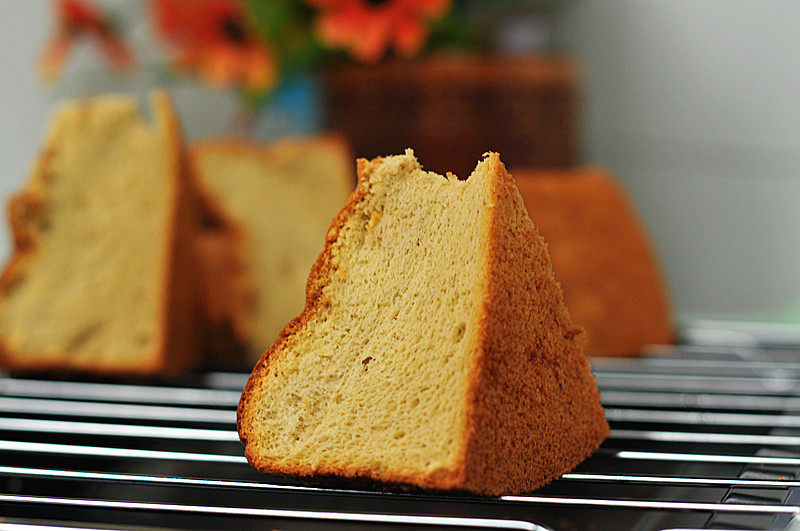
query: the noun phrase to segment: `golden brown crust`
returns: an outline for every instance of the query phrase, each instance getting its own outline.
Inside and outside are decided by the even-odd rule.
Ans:
[[[568,170],[515,171],[516,182],[532,220],[548,242],[556,276],[563,285],[566,301],[576,322],[585,327],[588,333],[587,356],[637,356],[647,344],[672,343],[673,335],[668,294],[656,257],[645,230],[625,192],[607,171],[594,168]]]
[[[0,275],[0,305],[2,301],[2,295],[13,286],[19,275],[24,269],[25,262],[34,251],[35,235],[36,226],[41,222],[41,216],[44,206],[44,200],[38,189],[38,185],[53,155],[50,149],[44,148],[40,154],[32,172],[32,177],[26,183],[22,190],[11,196],[6,203],[6,218],[12,236],[13,246],[11,256]],[[4,341],[0,337],[0,359],[7,350],[3,345]]]
[[[511,221],[516,223],[513,233],[496,226],[489,227],[491,237],[496,237],[488,251],[486,266],[500,269],[489,271],[481,350],[474,358],[473,381],[461,460],[454,469],[425,476],[411,476],[391,471],[381,473],[364,467],[292,465],[279,464],[260,457],[256,434],[252,433],[260,386],[268,374],[270,365],[284,350],[293,335],[302,330],[326,303],[322,292],[333,271],[332,250],[340,231],[368,192],[369,173],[383,161],[358,159],[358,186],[331,226],[324,248],[310,273],[305,310],[283,330],[276,341],[259,359],[243,391],[237,410],[237,429],[249,463],[261,472],[305,477],[334,476],[345,478],[363,478],[430,489],[463,490],[488,495],[530,490],[547,482],[573,467],[594,451],[608,434],[597,390],[581,348],[580,332],[572,326],[559,288],[550,270],[546,247],[526,215],[518,193],[496,154],[489,154],[493,169],[501,178],[493,183],[495,208],[512,212]],[[544,282],[531,286],[532,279],[520,280],[519,255],[524,255],[531,264],[545,269]],[[548,321],[556,319],[557,327],[540,324],[531,335],[531,318]],[[520,311],[530,311],[531,303],[536,313],[520,317]],[[551,421],[549,408],[554,408],[555,420]],[[541,370],[553,370],[556,374],[540,374]],[[542,295],[542,300],[530,296],[532,292]]]
[[[54,153],[46,146],[41,151],[36,162],[33,166],[31,178],[27,181],[21,190],[10,197],[6,204],[6,218],[12,236],[13,246],[10,258],[3,268],[0,278],[0,304],[3,304],[3,296],[10,292],[25,270],[25,265],[35,250],[35,239],[32,228],[43,208],[43,199],[40,193],[36,190],[38,182],[45,171]],[[49,363],[37,364],[31,367],[29,363],[20,368],[18,355],[12,351],[5,338],[0,337],[0,366],[11,370],[22,368],[33,370],[50,369]]]
[[[181,373],[197,361],[197,335],[193,327],[196,320],[196,304],[191,283],[192,256],[189,252],[194,218],[196,211],[192,203],[189,176],[186,167],[182,136],[178,119],[166,93],[158,91],[151,98],[154,114],[161,121],[160,125],[166,127],[173,145],[174,161],[172,172],[175,178],[169,236],[168,251],[163,268],[162,301],[159,306],[162,312],[162,334],[156,356],[152,358],[152,362],[143,364],[146,372]]]
[[[582,330],[573,326],[560,287],[553,276],[546,245],[526,214],[519,193],[496,153],[489,153],[488,160],[492,176],[490,200],[498,214],[491,217],[486,258],[487,275],[482,341],[475,363],[467,430],[465,487],[471,491],[489,495],[530,491],[570,470],[593,452],[608,435],[608,428],[593,377],[582,351]]]
[[[243,245],[246,229],[235,222],[199,174],[197,168],[198,148],[187,149],[186,166],[190,176],[193,201],[197,209],[194,236],[191,244],[195,254],[196,270],[193,275],[198,298],[198,317],[205,331],[202,340],[206,349],[201,353],[205,358],[205,365],[211,367],[243,367],[249,334],[247,327],[247,314],[253,303],[255,288],[248,279],[246,263],[243,256]]]

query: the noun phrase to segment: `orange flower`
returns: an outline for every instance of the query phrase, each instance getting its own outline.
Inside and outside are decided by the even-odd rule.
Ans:
[[[59,78],[69,55],[76,41],[82,38],[88,38],[94,41],[105,61],[111,67],[118,70],[127,69],[134,64],[133,56],[120,37],[116,35],[110,20],[94,4],[77,0],[60,0],[55,3],[56,31],[46,46],[40,58],[38,69],[40,77],[50,80]]]
[[[367,62],[373,62],[379,60],[391,45],[402,55],[408,57],[416,55],[422,47],[427,36],[427,23],[446,13],[450,5],[450,0],[388,0],[381,2],[358,0],[306,0],[322,10],[317,27],[318,34],[323,42],[329,46],[346,48],[358,59]]]
[[[275,84],[278,73],[275,58],[267,45],[256,36],[248,24],[246,15],[239,2],[232,0],[197,0],[189,2],[181,0],[153,0],[156,28],[178,51],[177,65],[199,74],[220,87],[240,83],[252,92],[263,93]]]

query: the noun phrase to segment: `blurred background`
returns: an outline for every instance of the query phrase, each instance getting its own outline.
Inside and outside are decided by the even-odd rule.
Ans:
[[[426,169],[466,176],[484,151],[497,150],[511,170],[564,169],[589,166],[606,168],[627,191],[651,241],[677,321],[702,318],[800,323],[800,72],[800,34],[796,30],[800,4],[789,1],[475,1],[391,0],[384,2],[349,0],[191,2],[191,14],[169,2],[8,0],[0,4],[1,69],[0,197],[20,188],[39,147],[49,115],[59,100],[107,92],[145,93],[157,86],[170,90],[189,140],[229,135],[263,141],[335,131],[345,139],[353,156],[374,157],[413,147]],[[0,255],[9,257],[10,239],[7,232],[0,233]]]

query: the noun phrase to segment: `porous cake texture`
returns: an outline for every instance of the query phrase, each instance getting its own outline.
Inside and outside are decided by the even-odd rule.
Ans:
[[[208,199],[236,225],[241,236],[245,282],[251,287],[249,303],[242,315],[242,329],[249,345],[251,366],[275,340],[282,329],[304,309],[306,280],[323,244],[328,226],[353,189],[352,160],[344,143],[335,136],[304,139],[288,139],[272,144],[259,144],[246,141],[219,140],[202,142],[193,148],[192,157],[201,186]]]
[[[516,182],[532,220],[548,243],[556,278],[560,281],[574,322],[587,330],[586,356],[638,356],[648,344],[669,344],[674,336],[667,288],[647,233],[626,193],[609,172],[598,168],[584,168],[569,170],[514,170]]]
[[[16,248],[0,279],[0,363],[10,369],[51,369],[117,373],[178,372],[198,362],[197,306],[193,284],[193,234],[198,222],[191,198],[190,179],[183,163],[179,126],[166,94],[153,94],[151,123],[142,116],[134,99],[121,96],[108,96],[64,104],[52,118],[42,149],[23,190],[9,200],[8,211]]]
[[[423,171],[410,149],[403,155],[358,162],[358,187],[328,231],[325,247],[308,278],[305,311],[288,325],[256,365],[242,395],[238,411],[238,428],[249,462],[264,473],[355,478],[433,489],[458,489],[486,496],[533,490],[574,467],[596,449],[609,432],[594,381],[582,351],[583,332],[573,325],[550,265],[547,248],[529,218],[513,180],[495,153],[487,153],[467,181]]]

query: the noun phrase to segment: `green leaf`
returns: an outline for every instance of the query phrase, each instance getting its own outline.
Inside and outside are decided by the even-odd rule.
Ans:
[[[244,0],[243,3],[250,18],[262,39],[268,43],[277,57],[281,74],[300,71],[313,67],[325,51],[313,34],[313,23],[316,12],[304,2],[297,0]]]
[[[295,2],[291,0],[242,0],[246,10],[252,19],[263,38],[272,43],[279,43],[281,39],[281,33],[294,22]]]

